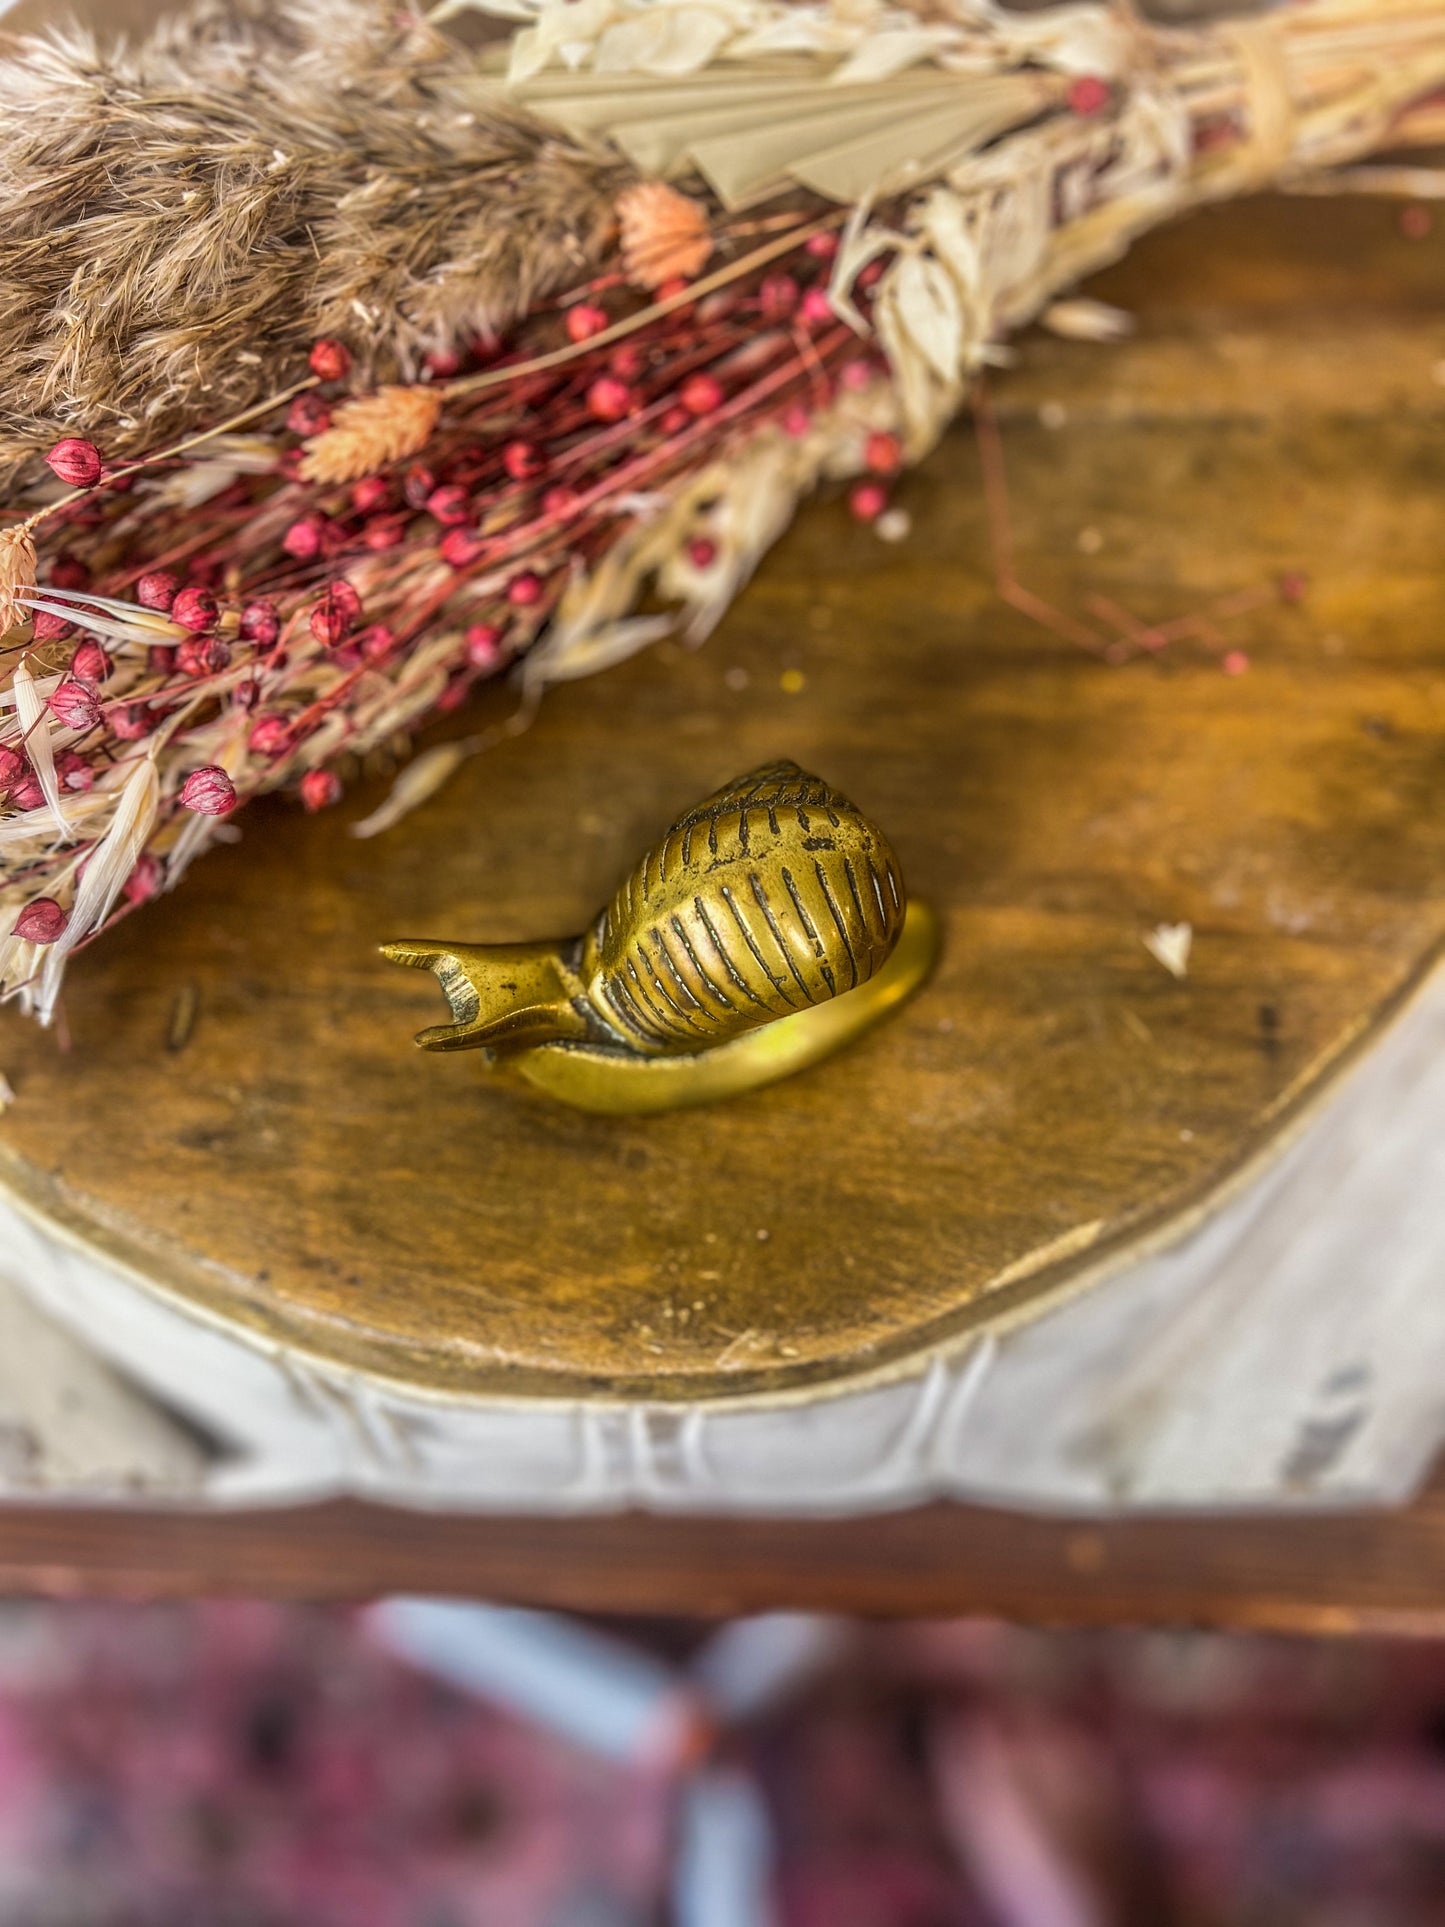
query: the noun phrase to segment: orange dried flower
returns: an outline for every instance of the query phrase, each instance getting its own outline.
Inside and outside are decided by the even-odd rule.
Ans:
[[[27,617],[29,610],[17,599],[19,594],[36,587],[36,547],[29,531],[22,523],[0,530],[0,636]]]
[[[308,442],[299,470],[302,480],[329,485],[350,482],[415,453],[432,437],[441,409],[441,395],[427,386],[384,385],[375,392],[346,402],[336,409],[331,426]]]
[[[691,280],[702,270],[714,248],[708,213],[703,205],[662,182],[652,181],[634,185],[620,194],[616,206],[620,226],[623,266],[630,282],[652,291],[673,279]]]

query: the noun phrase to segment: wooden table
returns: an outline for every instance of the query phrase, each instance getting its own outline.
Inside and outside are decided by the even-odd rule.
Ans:
[[[719,1613],[783,1606],[887,1614],[994,1614],[1033,1623],[1203,1625],[1313,1632],[1445,1632],[1445,1475],[1398,1513],[1080,1523],[941,1504],[874,1518],[830,1522],[615,1518],[465,1518],[347,1503],[265,1512],[91,1510],[42,1504],[0,1507],[0,1590],[52,1595],[176,1596],[237,1590],[282,1597],[361,1598],[396,1590],[443,1592],[584,1610]],[[1225,429],[1259,443],[1273,413],[1295,447],[1325,448],[1300,436],[1298,408],[1310,400],[1340,458],[1324,472],[1337,500],[1358,509],[1365,480],[1343,455],[1394,433],[1422,550],[1427,540],[1414,448],[1398,436],[1406,378],[1424,391],[1438,300],[1438,245],[1409,245],[1377,207],[1266,203],[1229,213],[1231,245],[1202,251],[1198,233],[1163,235],[1098,287],[1146,319],[1143,359],[1122,389],[1119,358],[1099,359],[1069,391],[1076,427],[1135,408],[1141,438],[1173,410],[1195,489],[1230,498],[1211,481]],[[1065,349],[1041,355],[1006,386],[1020,523],[1051,556],[1073,554],[1080,501],[1109,504],[1093,441],[1026,421],[1055,396]],[[1424,728],[1399,729],[1364,682],[1351,713],[1351,793],[1372,797],[1370,861],[1401,863],[1413,850],[1379,801],[1384,758],[1415,754],[1425,775],[1435,768],[1436,737]],[[948,605],[986,610],[1006,650],[1044,646],[1005,625],[986,577],[980,491],[967,489],[949,537],[977,578]],[[193,1055],[180,1071],[171,1052],[156,1072],[177,1087],[168,1103],[137,1106],[128,1070],[118,1098],[77,1114],[142,1116],[180,1135],[199,1084]],[[1311,1056],[1311,1038],[1278,1028],[1276,1003],[1262,994],[1243,1000],[1260,1014],[1260,1039],[1240,1030],[1239,1056],[1274,1064],[1266,1099],[1292,1072],[1281,1050]],[[1184,540],[1245,566],[1192,512],[1176,480],[1180,545],[1147,553],[1165,585],[1198,576]],[[149,925],[161,951],[205,960],[215,945],[177,951],[160,917],[204,925],[208,891],[228,891],[223,854]],[[1340,624],[1388,657],[1409,571],[1401,570],[1381,615],[1340,599]],[[327,822],[290,826],[276,860],[304,874],[331,872]],[[1253,690],[1266,708],[1291,652],[1276,639],[1244,683],[1211,682],[1217,706]],[[1310,507],[1264,492],[1258,521],[1266,543],[1311,523]],[[1299,328],[1339,310],[1349,316],[1337,355],[1298,356]],[[1276,345],[1275,359],[1224,353],[1220,316],[1235,314]],[[1161,1003],[1175,988],[1147,962],[1132,925],[1123,939],[1138,979]],[[835,522],[815,518],[793,543],[804,564],[826,550]],[[769,606],[766,587],[753,601],[780,634],[801,627],[785,594]],[[1423,918],[1424,892],[1404,870],[1396,896],[1403,918]],[[1169,323],[1212,363],[1194,387]],[[191,1196],[214,1192],[166,1151],[151,1168],[179,1172]],[[1027,483],[1029,436],[1050,446],[1034,496]],[[204,1117],[182,1147],[189,1158],[218,1140]],[[224,999],[209,998],[198,1051],[215,1035]],[[1421,564],[1414,578],[1422,609],[1438,592]],[[1422,845],[1437,819],[1419,810],[1413,820]],[[1068,488],[1062,450],[1089,484]],[[1114,554],[1138,556],[1138,541],[1117,539]],[[917,519],[942,512],[919,492]],[[1272,375],[1297,363],[1294,388]],[[1134,459],[1120,440],[1116,474]],[[1421,631],[1437,656],[1439,629]],[[1159,695],[1178,708],[1178,683]],[[461,786],[448,808],[469,809]],[[634,853],[619,831],[618,857]]]
[[[1324,1634],[1445,1635],[1445,1471],[1443,1467],[1414,1505],[1399,1511],[1294,1518],[1154,1519],[1095,1525],[940,1504],[879,1517],[841,1521],[663,1519],[638,1515],[564,1520],[471,1517],[396,1511],[349,1501],[273,1512],[103,1511],[45,1506],[0,1508],[0,1591],[61,1597],[84,1593],[133,1598],[247,1591],[273,1597],[346,1600],[399,1591],[443,1593],[572,1610],[713,1615],[786,1608],[892,1615],[984,1615],[1043,1625],[1145,1624]]]

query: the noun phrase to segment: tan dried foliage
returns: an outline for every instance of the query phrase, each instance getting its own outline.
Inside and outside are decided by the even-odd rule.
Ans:
[[[201,0],[138,45],[108,46],[75,27],[11,44],[0,73],[7,108],[0,162],[0,492],[46,478],[37,457],[63,434],[85,432],[113,458],[141,452],[243,408],[305,375],[308,345],[320,335],[342,338],[356,355],[358,384],[412,377],[426,353],[504,326],[544,294],[583,275],[614,233],[613,200],[632,172],[602,150],[497,99],[478,97],[474,56],[383,0]]]
[[[621,193],[616,202],[624,269],[632,284],[650,291],[675,278],[692,279],[701,272],[714,248],[708,211],[703,205],[662,182],[651,181],[634,184]]]
[[[34,588],[36,584],[37,551],[32,535],[23,523],[0,529],[0,637],[27,617],[29,612],[17,599],[18,592]]]
[[[418,452],[430,438],[440,414],[441,398],[438,391],[419,385],[386,385],[374,392],[344,403],[336,412],[331,426],[309,441],[299,472],[302,480],[326,485],[350,482]]]

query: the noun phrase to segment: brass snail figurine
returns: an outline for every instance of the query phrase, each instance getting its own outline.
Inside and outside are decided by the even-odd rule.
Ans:
[[[410,940],[381,946],[388,960],[436,972],[455,1020],[420,1032],[416,1042],[430,1051],[479,1048],[557,1098],[596,1112],[639,1113],[696,1105],[759,1087],[823,1058],[877,1022],[920,987],[937,953],[937,922],[925,906],[907,900],[897,860],[882,832],[845,797],[792,762],[779,760],[738,779],[688,810],[639,862],[585,934],[558,942],[481,946]]]

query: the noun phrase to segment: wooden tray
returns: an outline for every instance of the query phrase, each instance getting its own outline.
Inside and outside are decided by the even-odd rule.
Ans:
[[[1385,205],[1269,201],[1204,216],[1149,243],[1096,289],[1140,316],[1136,342],[1110,349],[1032,338],[997,391],[1023,578],[1080,618],[1094,595],[1164,620],[1299,569],[1313,586],[1297,607],[1271,598],[1223,627],[1219,646],[1173,645],[1156,659],[1109,667],[1000,604],[991,577],[976,442],[965,424],[899,492],[914,532],[896,547],[859,532],[839,503],[809,509],[703,652],[665,646],[605,677],[552,694],[530,734],[468,765],[438,799],[374,843],[346,834],[385,785],[357,785],[339,811],[311,820],[281,803],[247,812],[244,837],[78,962],[68,1000],[71,1048],[0,1012],[0,1062],[18,1096],[0,1128],[0,1186],[51,1229],[238,1332],[420,1389],[703,1399],[818,1386],[906,1365],[986,1321],[1038,1305],[1196,1210],[1264,1149],[1417,979],[1445,934],[1445,565],[1440,544],[1442,236],[1411,243]],[[433,984],[375,959],[377,938],[429,932],[504,941],[577,928],[646,839],[706,786],[777,753],[819,769],[877,817],[947,929],[939,975],[903,1016],[840,1060],[715,1111],[635,1122],[585,1117],[489,1082],[475,1060],[416,1054],[410,1032],[443,1014]],[[1188,977],[1177,982],[1143,945],[1155,925],[1184,920],[1196,933]],[[1245,652],[1247,673],[1224,673],[1221,649]]]

